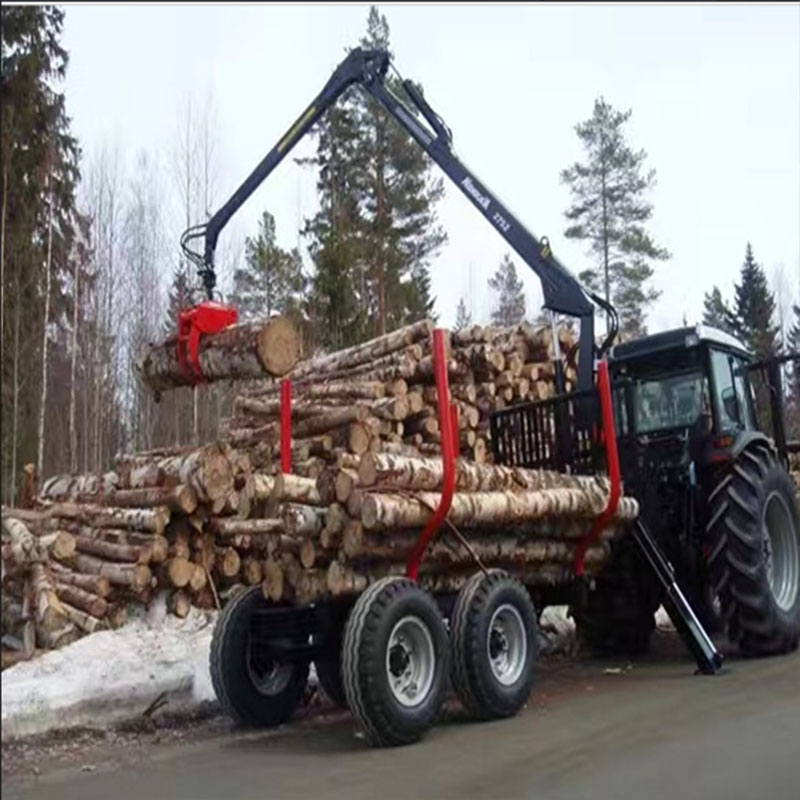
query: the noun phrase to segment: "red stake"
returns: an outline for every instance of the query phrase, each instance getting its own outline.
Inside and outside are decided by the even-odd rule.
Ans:
[[[608,365],[606,361],[601,361],[598,365],[598,391],[600,402],[608,472],[611,483],[610,495],[606,508],[600,517],[596,519],[591,531],[580,540],[576,550],[574,563],[576,575],[581,578],[585,573],[585,555],[590,545],[597,541],[616,511],[621,493],[621,477],[614,416],[612,403]]]
[[[287,378],[281,381],[280,392],[281,436],[281,470],[283,474],[290,474],[292,470],[291,447],[292,430],[291,411],[291,380]]]
[[[458,440],[458,406],[450,401],[450,396],[445,343],[445,330],[436,328],[433,333],[433,348],[434,368],[437,391],[440,428],[442,437],[443,487],[439,505],[422,532],[407,562],[406,573],[407,577],[413,580],[417,579],[422,558],[428,545],[440,528],[449,511],[455,488],[455,461],[458,451],[456,444]]]

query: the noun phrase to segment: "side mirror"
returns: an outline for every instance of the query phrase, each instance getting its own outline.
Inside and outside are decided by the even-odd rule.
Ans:
[[[723,407],[728,418],[740,424],[739,409],[734,390],[731,386],[722,392],[721,396]]]

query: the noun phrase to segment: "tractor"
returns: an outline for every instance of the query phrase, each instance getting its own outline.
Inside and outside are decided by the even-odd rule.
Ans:
[[[791,361],[800,369],[800,353],[757,361],[736,338],[725,332],[701,325],[663,332],[614,346],[608,356],[614,394],[622,474],[626,491],[640,499],[643,520],[676,570],[677,579],[708,632],[727,633],[745,655],[771,655],[796,650],[800,633],[800,521],[793,482],[787,472],[789,453],[800,451],[800,442],[786,440],[781,365]],[[599,578],[584,610],[582,632],[586,643],[594,650],[640,652],[646,648],[654,627],[654,613],[663,598],[659,587],[627,543],[606,575]]]

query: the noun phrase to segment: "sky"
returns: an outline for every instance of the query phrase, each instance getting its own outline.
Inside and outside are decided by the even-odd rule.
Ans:
[[[583,156],[574,126],[591,116],[594,100],[601,95],[616,108],[633,110],[626,131],[631,145],[645,150],[658,181],[650,196],[655,211],[648,230],[673,257],[657,267],[654,285],[662,294],[647,316],[651,332],[701,320],[703,293],[715,285],[730,299],[748,241],[770,278],[782,269],[788,295],[800,300],[800,4],[688,5],[580,4],[557,5],[426,3],[378,5],[389,21],[395,64],[402,74],[423,84],[428,101],[453,130],[454,151],[535,235],[548,237],[557,256],[575,275],[590,265],[584,245],[563,236],[570,191],[559,180],[560,171]],[[193,5],[67,5],[63,41],[71,56],[65,89],[73,129],[87,155],[112,143],[130,160],[142,148],[167,160],[187,97],[213,97],[218,127],[219,171],[214,209],[222,204],[320,90],[334,68],[364,33],[369,4]],[[478,322],[488,321],[493,299],[486,283],[510,247],[450,183],[438,212],[450,241],[430,266],[440,323],[451,325],[461,296]],[[286,159],[241,209],[219,241],[253,233],[263,209],[275,215],[280,244],[296,247],[300,221],[315,211],[314,173]],[[538,314],[542,300],[538,278],[516,258],[525,286],[529,317]],[[291,156],[311,155],[314,144],[307,138]]]

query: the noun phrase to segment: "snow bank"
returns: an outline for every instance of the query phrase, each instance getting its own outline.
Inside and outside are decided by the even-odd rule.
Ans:
[[[208,668],[208,654],[216,613],[194,609],[184,621],[167,614],[163,602],[153,604],[148,615],[132,621],[118,630],[97,632],[70,645],[4,671],[2,675],[2,739],[77,726],[101,727],[138,716],[162,693],[166,693],[166,711],[180,711],[214,699]]]

